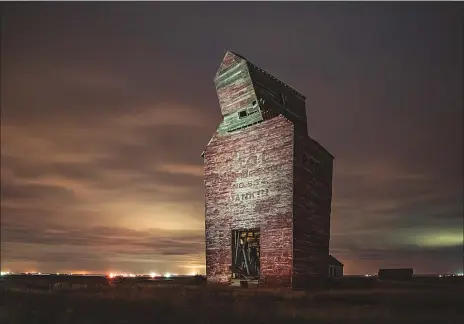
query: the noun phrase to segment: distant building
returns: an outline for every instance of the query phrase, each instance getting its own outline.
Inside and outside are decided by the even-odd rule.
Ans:
[[[240,55],[227,51],[214,79],[223,119],[203,152],[205,175],[206,276],[208,282],[227,284],[257,281],[263,286],[275,286],[297,288],[309,287],[312,283],[316,285],[328,277],[330,224],[332,190],[333,156],[320,144],[308,136],[305,96],[256,66]]]
[[[331,255],[329,255],[329,278],[338,278],[343,276],[343,270],[344,266],[341,262]]]
[[[408,280],[412,279],[413,275],[413,269],[411,268],[407,268],[403,269],[379,269],[378,274],[378,278],[381,280]]]

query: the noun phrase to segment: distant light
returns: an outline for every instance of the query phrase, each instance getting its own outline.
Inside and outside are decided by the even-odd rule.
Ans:
[[[150,277],[153,278],[154,278],[158,275],[156,273],[152,272],[151,274],[150,272]]]
[[[196,274],[197,273],[193,272],[189,274],[192,276],[195,276]]]
[[[165,273],[164,277],[169,278],[171,277],[171,274],[169,273]]]
[[[459,276],[464,276],[464,273],[462,272],[460,272],[455,275]]]
[[[60,273],[56,273],[56,275],[60,275]]]
[[[40,271],[38,274],[39,275],[41,275]]]
[[[2,276],[8,275],[11,273],[8,271],[4,271],[6,272],[1,271],[0,274]]]

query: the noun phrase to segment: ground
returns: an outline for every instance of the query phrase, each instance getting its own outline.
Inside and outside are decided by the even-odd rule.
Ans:
[[[127,287],[113,288],[97,292],[83,291],[63,292],[4,290],[0,292],[0,323],[16,324],[23,323],[31,324],[38,323],[83,324],[106,323],[118,324],[147,323],[240,323],[246,322],[261,323],[374,323],[378,324],[399,322],[418,323],[460,323],[464,317],[464,293],[461,285],[397,285],[388,287],[378,287],[357,289],[354,287],[313,292],[299,292],[222,288],[207,286],[183,286],[131,288]]]

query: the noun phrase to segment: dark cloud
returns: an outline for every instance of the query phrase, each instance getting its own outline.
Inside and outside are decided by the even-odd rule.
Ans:
[[[39,258],[40,263],[53,264],[56,268],[50,270],[63,269],[75,269],[84,265],[80,270],[91,268],[95,269],[95,262],[105,266],[99,270],[108,269],[112,266],[118,268],[125,262],[120,260],[128,259],[152,258],[154,264],[157,258],[152,256],[156,250],[156,255],[165,256],[181,256],[185,264],[191,263],[195,264],[195,255],[203,255],[204,245],[204,236],[202,231],[149,229],[145,230],[131,230],[126,228],[110,227],[84,227],[66,226],[49,223],[45,226],[34,224],[18,224],[11,220],[3,221],[2,242],[5,246],[11,246],[16,248],[9,261],[20,261],[24,258],[24,254],[32,259]],[[134,261],[130,268],[134,271],[143,271],[144,267]],[[37,255],[32,254],[30,250],[37,248]],[[72,261],[70,257],[77,258],[80,262]],[[164,269],[169,270],[169,266],[161,265]],[[5,253],[13,252],[7,249]]]
[[[32,180],[39,178],[42,176],[53,176],[53,175],[66,177],[77,180],[98,180],[101,173],[96,168],[90,167],[87,168],[83,167],[82,163],[75,163],[71,162],[65,163],[58,163],[50,162],[37,166],[37,162],[33,161],[29,161],[12,157],[4,157],[2,154],[2,168],[11,170],[15,177]]]
[[[238,52],[307,95],[308,133],[335,154],[331,249],[346,263],[347,273],[362,272],[397,263],[406,265],[408,260],[423,271],[454,271],[461,266],[454,248],[459,242],[462,208],[462,64],[460,4],[454,3],[239,3],[140,3],[12,3],[2,6],[1,196],[2,232],[2,262],[19,270],[28,267],[53,269],[82,267],[95,271],[124,268],[147,272],[152,265],[161,271],[179,271],[185,263],[203,264],[203,182],[201,153],[221,119],[212,78],[227,47]]]
[[[352,268],[353,273],[377,273],[379,268],[413,268],[416,274],[453,273],[462,266],[460,258],[462,255],[462,246],[454,246],[434,248],[415,247],[413,246],[382,249],[374,249],[347,244],[347,247],[342,249],[335,249],[331,252],[344,263],[347,267]],[[352,259],[352,255],[357,255],[356,261]],[[435,263],[430,261],[435,259]]]
[[[10,184],[6,183],[2,183],[1,188],[1,198],[7,200],[15,200],[30,199],[41,200],[54,199],[58,200],[63,203],[72,203],[74,199],[73,193],[65,188],[56,186],[50,186],[37,184],[21,185]]]
[[[104,227],[69,227],[56,225],[44,227],[39,227],[28,225],[21,225],[6,221],[4,221],[5,229],[2,239],[5,243],[23,243],[47,245],[96,246],[120,246],[137,254],[137,250],[133,251],[130,247],[133,245],[146,249],[145,253],[155,250],[162,253],[168,253],[178,251],[177,253],[184,254],[199,253],[203,244],[203,233],[186,230],[164,230],[154,229],[143,231],[132,230],[124,228]]]

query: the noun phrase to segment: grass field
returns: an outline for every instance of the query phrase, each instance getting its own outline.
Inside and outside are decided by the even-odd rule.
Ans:
[[[297,292],[222,288],[206,286],[194,287],[153,287],[141,289],[110,289],[100,292],[52,292],[0,291],[0,323],[16,324],[23,323],[31,324],[38,323],[82,324],[105,323],[117,324],[142,323],[313,323],[438,323],[460,323],[464,318],[464,290],[453,285],[441,286],[437,285],[417,287],[406,286],[366,289],[343,289],[314,292]]]

